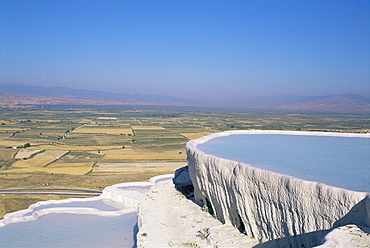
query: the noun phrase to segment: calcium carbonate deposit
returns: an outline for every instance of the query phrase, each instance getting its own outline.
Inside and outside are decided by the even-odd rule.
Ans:
[[[308,160],[319,163],[317,158],[313,159],[302,154],[297,158],[292,158],[296,154],[291,152],[282,156],[289,159],[292,164],[287,164],[283,171],[274,171],[274,156],[286,148],[289,142],[278,143],[271,149],[255,140],[248,149],[249,154],[256,155],[260,151],[264,160],[251,161],[254,166],[248,164],[248,159],[238,157],[239,161],[225,155],[229,159],[203,151],[208,141],[232,135],[276,135],[288,135],[293,136],[360,137],[370,141],[370,134],[355,134],[265,131],[231,131],[210,135],[187,142],[188,166],[175,171],[176,178],[172,181],[173,175],[166,175],[152,178],[149,182],[123,183],[105,188],[101,196],[84,199],[73,199],[41,202],[31,205],[28,209],[8,214],[0,222],[0,247],[122,247],[159,248],[170,247],[265,248],[272,247],[293,248],[310,247],[331,248],[370,247],[370,197],[368,192],[369,164],[361,165],[361,161],[367,161],[368,153],[366,142],[361,149],[366,148],[358,155],[360,164],[356,164],[345,158],[347,164],[358,174],[362,174],[356,183],[342,184],[344,177],[338,176],[339,180],[319,182],[309,178],[326,164],[316,167],[309,165]],[[242,148],[226,142],[226,147],[237,153],[243,152]],[[337,169],[345,167],[340,160],[333,165]],[[334,156],[338,150],[330,152],[327,147],[321,149]],[[355,180],[350,172],[346,171],[348,180]],[[303,171],[292,170],[303,165]],[[319,146],[316,139],[312,144]],[[328,175],[324,175],[323,180],[327,179]],[[350,147],[351,143],[344,143]],[[307,151],[312,151],[306,146]]]
[[[95,247],[99,248],[104,247],[135,247],[137,228],[137,206],[146,196],[148,190],[156,183],[163,180],[171,180],[174,175],[164,175],[152,178],[149,182],[122,183],[105,188],[101,196],[83,199],[77,198],[58,201],[54,200],[39,202],[30,206],[28,209],[19,211],[5,215],[3,220],[0,220],[0,247],[13,247],[17,248],[22,247],[80,247]]]
[[[370,198],[368,192],[360,192],[327,185],[320,182],[303,180],[288,174],[282,174],[263,169],[241,162],[223,158],[203,152],[198,146],[218,137],[241,134],[261,134],[268,135],[272,134],[291,135],[313,135],[333,137],[342,137],[346,136],[370,138],[370,134],[355,134],[267,131],[230,131],[222,133],[213,134],[188,142],[187,146],[189,173],[194,186],[195,200],[211,209],[219,220],[226,225],[233,225],[250,238],[257,240],[261,244],[254,247],[311,247],[319,245],[323,242],[331,240],[322,247],[341,247],[330,245],[334,243],[340,244],[340,239],[344,235],[335,235],[337,228],[325,238],[328,233],[335,228],[343,226],[342,231],[351,223],[362,230],[361,241],[352,242],[353,247],[369,247],[369,234],[363,230],[370,226]],[[365,170],[369,168],[367,163]]]

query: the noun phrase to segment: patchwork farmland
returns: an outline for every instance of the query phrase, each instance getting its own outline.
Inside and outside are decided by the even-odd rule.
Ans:
[[[26,108],[12,109],[0,109],[0,189],[44,187],[72,187],[96,189],[100,190],[105,187],[117,183],[135,181],[145,181],[156,175],[172,173],[177,169],[186,165],[186,155],[185,146],[188,141],[214,132],[243,129],[270,129],[357,132],[369,132],[370,115],[314,113],[258,112],[230,112],[180,108],[176,109],[163,108],[127,107],[57,107],[49,106],[47,110],[43,107],[31,106]],[[11,199],[7,196],[0,196],[0,217],[5,213],[26,207],[22,202],[28,206],[31,201],[38,201],[46,196],[15,196]]]

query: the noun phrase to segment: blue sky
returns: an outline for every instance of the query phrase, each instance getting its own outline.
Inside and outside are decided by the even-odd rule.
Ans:
[[[169,95],[220,102],[249,97],[291,94],[306,95],[320,95],[345,93],[370,94],[370,0],[343,1],[339,0],[302,1],[298,0],[213,1],[133,0],[118,1],[68,0],[24,0],[0,0],[0,82],[45,86],[63,86],[73,88],[149,94]]]

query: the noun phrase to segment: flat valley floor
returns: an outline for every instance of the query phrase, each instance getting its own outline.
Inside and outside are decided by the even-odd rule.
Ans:
[[[29,105],[10,108],[0,108],[0,189],[35,188],[53,188],[62,187],[101,190],[107,186],[123,182],[146,181],[153,176],[172,173],[177,169],[187,165],[185,146],[188,141],[212,133],[228,130],[282,130],[348,132],[369,133],[370,114],[291,112],[280,112],[251,110],[243,111],[181,107],[111,106],[35,106]],[[37,201],[65,198],[69,196],[45,195],[9,195],[1,194],[0,199],[0,219],[4,214],[26,208]]]

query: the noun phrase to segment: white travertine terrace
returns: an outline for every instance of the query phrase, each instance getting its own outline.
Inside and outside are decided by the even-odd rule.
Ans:
[[[12,223],[35,220],[44,214],[57,213],[86,214],[104,216],[117,216],[138,211],[138,222],[137,247],[252,247],[256,248],[279,247],[311,247],[322,244],[319,248],[346,247],[370,247],[370,193],[352,191],[326,185],[322,183],[307,181],[289,176],[253,167],[244,163],[220,158],[200,151],[196,146],[218,136],[245,133],[273,133],[295,135],[308,135],[366,137],[370,139],[370,134],[353,134],[306,132],[266,131],[232,131],[213,134],[188,142],[187,147],[189,171],[194,188],[196,201],[201,202],[214,210],[215,215],[221,223],[173,188],[172,180],[173,175],[165,175],[152,178],[149,182],[138,182],[117,184],[105,188],[101,196],[85,199],[74,199],[40,202],[32,205],[27,209],[8,214],[0,222],[0,228]],[[106,204],[115,208],[102,209],[93,206],[95,201],[102,201]],[[66,202],[75,205],[88,205],[85,207],[65,207]],[[231,226],[236,227],[247,235],[243,235]],[[53,204],[52,208],[46,207]]]
[[[334,228],[349,224],[360,226],[370,227],[370,198],[369,193],[352,191],[327,185],[317,182],[303,180],[290,176],[260,169],[244,163],[225,159],[201,152],[196,146],[217,137],[235,134],[270,133],[278,134],[299,135],[339,136],[350,137],[370,137],[370,134],[353,134],[309,132],[273,131],[229,131],[221,133],[213,134],[188,142],[187,147],[188,163],[190,176],[194,186],[195,200],[212,208],[218,219],[223,223],[228,225],[232,224],[248,236],[259,241],[265,247],[311,247],[321,244],[322,240],[327,233]]]
[[[214,218],[209,213],[202,211],[201,207],[192,201],[187,199],[183,194],[176,190],[172,181],[163,181],[152,186],[147,195],[146,199],[139,204],[138,213],[138,223],[139,231],[137,235],[137,248],[196,247],[209,248],[213,247],[236,248],[244,248],[253,247],[259,243],[254,240],[249,238],[242,234],[231,225],[224,225]]]
[[[149,182],[136,182],[122,183],[111,186],[105,188],[100,196],[89,198],[74,198],[62,200],[57,200],[41,201],[31,205],[28,209],[18,211],[4,215],[4,219],[0,220],[0,227],[15,223],[35,220],[44,215],[55,213],[84,214],[103,216],[117,216],[132,212],[136,212],[138,204],[144,199],[149,188],[159,181],[172,179],[173,175],[164,175],[151,178]],[[108,205],[116,207],[117,210],[104,211],[94,207],[58,207],[59,204],[74,203],[87,203],[92,202],[102,200]],[[47,207],[49,205],[53,205],[56,207],[50,208],[42,208],[43,206]]]

